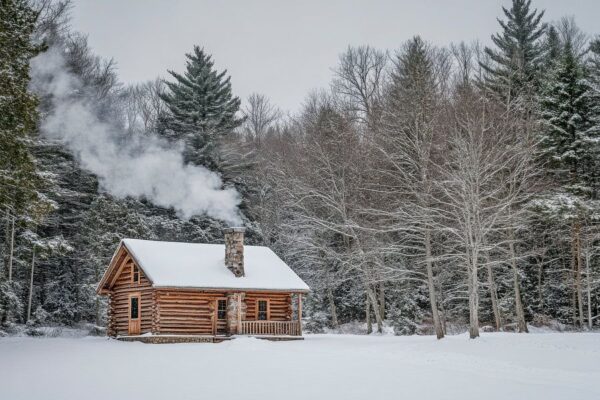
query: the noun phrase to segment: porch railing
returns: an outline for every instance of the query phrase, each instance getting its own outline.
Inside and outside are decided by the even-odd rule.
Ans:
[[[278,335],[301,336],[301,329],[299,321],[241,321],[242,334],[249,335]]]

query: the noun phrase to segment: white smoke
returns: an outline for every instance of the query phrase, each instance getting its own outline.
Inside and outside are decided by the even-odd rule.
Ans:
[[[101,121],[97,115],[94,105],[72,93],[84,90],[79,78],[67,70],[65,59],[59,50],[51,49],[32,59],[31,68],[34,89],[41,95],[52,95],[52,112],[42,120],[41,132],[48,138],[60,141],[73,153],[85,168],[97,176],[103,189],[117,197],[123,198],[129,196],[147,199],[158,206],[173,207],[184,219],[199,214],[204,214],[236,225],[240,223],[238,208],[240,197],[234,189],[223,189],[220,177],[206,168],[184,164],[182,146],[173,144],[153,135],[135,135],[127,136],[111,125]]]

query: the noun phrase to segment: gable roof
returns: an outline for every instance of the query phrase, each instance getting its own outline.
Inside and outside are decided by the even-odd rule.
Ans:
[[[296,291],[306,292],[310,289],[299,276],[269,248],[260,246],[244,246],[244,266],[245,276],[237,277],[226,267],[224,262],[225,250],[225,244],[207,244],[172,242],[156,241],[133,239],[123,239],[120,244],[98,288],[100,290],[104,287],[113,269],[117,267],[117,256],[124,247],[155,287],[218,289],[262,290],[285,291]]]

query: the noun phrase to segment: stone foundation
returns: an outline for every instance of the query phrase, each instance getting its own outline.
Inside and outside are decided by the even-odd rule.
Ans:
[[[186,343],[218,343],[231,339],[230,337],[216,336],[182,336],[155,335],[151,336],[125,336],[117,337],[117,340],[131,342],[138,342],[154,344],[163,344]]]
[[[221,342],[235,339],[235,337],[227,336],[181,336],[155,335],[153,336],[126,336],[116,337],[117,340],[129,342],[140,342],[148,344],[166,344],[189,343],[221,343]],[[251,336],[261,340],[278,341],[283,341],[304,340],[304,338],[300,336]]]

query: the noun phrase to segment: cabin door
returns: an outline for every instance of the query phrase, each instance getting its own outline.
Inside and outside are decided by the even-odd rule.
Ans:
[[[138,293],[129,295],[129,316],[128,331],[129,335],[139,335],[141,331],[141,295]]]

